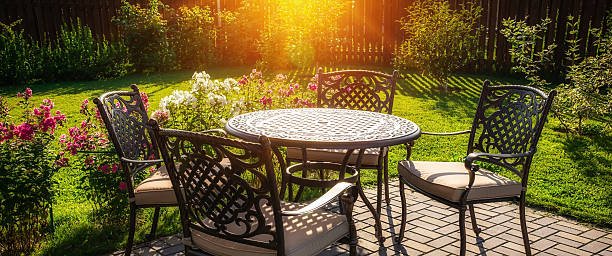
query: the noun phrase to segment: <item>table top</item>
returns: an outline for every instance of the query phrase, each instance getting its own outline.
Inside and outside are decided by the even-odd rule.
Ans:
[[[258,111],[239,115],[228,120],[225,128],[230,134],[249,141],[258,141],[259,135],[265,135],[270,139],[271,143],[278,146],[335,149],[354,149],[383,147],[405,143],[417,139],[420,135],[420,128],[414,123],[404,118],[382,113],[354,110],[325,108],[300,108],[296,109],[283,109]]]

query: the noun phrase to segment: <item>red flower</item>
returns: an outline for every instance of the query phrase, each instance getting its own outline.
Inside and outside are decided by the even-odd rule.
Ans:
[[[149,100],[148,95],[144,92],[140,92],[141,99],[146,111],[148,111],[149,107]]]
[[[273,105],[272,104],[272,98],[270,97],[268,97],[264,95],[264,96],[261,97],[263,98],[260,98],[259,102],[265,107]]]
[[[241,79],[238,82],[239,85],[244,85],[248,83],[248,79],[246,75],[243,75]]]
[[[122,191],[128,190],[127,189],[127,183],[123,181],[122,180],[119,184],[118,188]]]
[[[98,170],[104,172],[102,173],[107,174],[111,171],[109,171],[109,166],[106,164],[102,164],[104,165],[100,165],[98,168]]]
[[[80,109],[80,113],[84,114],[88,113],[87,112],[89,101],[90,100],[86,99],[81,103]]]
[[[25,122],[21,124],[14,128],[13,133],[17,135],[20,139],[25,140],[32,140],[34,135],[35,127],[31,125],[28,123]]]
[[[316,83],[312,82],[308,84],[308,88],[313,91],[316,91],[318,87]]]
[[[26,88],[24,94],[24,98],[27,99],[31,98],[32,96],[32,92],[31,88]]]

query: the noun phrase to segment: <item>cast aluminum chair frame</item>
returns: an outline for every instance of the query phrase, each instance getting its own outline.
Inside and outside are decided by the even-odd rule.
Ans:
[[[235,255],[239,252],[260,255],[274,253],[278,255],[309,255],[315,253],[316,249],[312,240],[330,236],[349,240],[351,255],[356,255],[356,231],[352,217],[352,210],[357,191],[354,184],[347,182],[339,182],[325,194],[313,202],[305,206],[282,202],[279,194],[273,162],[273,150],[267,137],[261,136],[258,143],[247,142],[192,132],[159,128],[154,119],[150,123],[155,133],[161,152],[169,173],[179,205],[183,230],[183,242],[187,255],[201,255],[205,252],[215,255]],[[342,214],[329,214],[323,219],[307,219],[313,216],[319,216],[322,208],[335,199],[341,199]],[[327,228],[321,223],[328,219],[344,218],[345,232]],[[229,159],[230,165],[220,164],[223,155]],[[305,236],[297,240],[294,235]],[[328,232],[314,231],[322,228]],[[306,236],[310,230],[314,233]],[[306,245],[294,246],[301,243]]]
[[[126,256],[130,254],[133,243],[136,224],[136,210],[142,208],[155,208],[151,230],[146,239],[151,239],[155,237],[161,207],[172,207],[177,206],[176,199],[168,200],[152,199],[147,203],[139,203],[134,191],[140,184],[135,186],[134,177],[154,166],[158,171],[162,166],[163,161],[159,156],[158,147],[153,133],[147,123],[149,119],[139,90],[136,85],[131,85],[132,91],[114,91],[105,93],[94,100],[107,130],[123,169],[124,179],[126,181],[130,208],[130,222],[128,239],[125,251]],[[170,178],[162,176],[150,176],[150,182],[158,182]],[[225,133],[221,130],[211,130],[206,132]],[[173,196],[173,190],[168,191]]]
[[[360,110],[391,114],[392,112],[398,72],[394,71],[391,75],[385,73],[367,70],[344,70],[324,73],[322,68],[318,68],[316,77],[317,87],[317,101],[316,106],[320,108],[336,108]],[[385,193],[385,200],[388,205],[390,201],[389,195],[388,154],[388,147],[382,147],[377,149],[367,149],[361,163],[360,168],[377,170],[377,205],[376,210],[380,215],[381,209],[383,182]],[[286,159],[287,166],[291,166],[291,162],[303,162],[304,157],[308,160],[322,161],[342,162],[346,152],[338,152],[330,150],[299,149],[289,148]],[[375,165],[369,161],[364,162],[368,154],[377,154]],[[350,162],[354,165],[357,158],[356,154],[350,158]],[[301,152],[290,154],[292,150],[301,150]],[[297,192],[296,200],[300,195],[301,187]],[[313,153],[320,156],[312,158]],[[379,150],[376,152],[368,153],[373,150]],[[307,157],[309,152],[311,157]]]
[[[440,179],[445,173],[454,175],[454,179],[466,178],[464,187],[457,185],[456,191],[463,191],[458,199],[452,199],[448,196],[443,196],[430,185],[424,185],[425,179],[418,175],[429,175],[427,168],[436,169],[428,166],[435,166],[436,162],[415,162],[404,160],[398,164],[400,176],[399,182],[402,205],[402,218],[400,232],[397,240],[402,242],[405,231],[407,210],[406,206],[405,185],[435,200],[459,210],[460,248],[460,255],[465,255],[466,247],[465,214],[466,208],[469,208],[472,227],[477,236],[481,230],[477,227],[473,204],[503,201],[518,201],[521,229],[526,254],[531,256],[525,212],[525,197],[529,172],[539,139],[553,101],[557,91],[551,91],[548,95],[536,88],[516,85],[506,85],[492,86],[489,81],[485,81],[480,98],[471,130],[451,133],[422,133],[432,135],[447,135],[470,134],[466,157],[463,163],[457,164],[458,168],[451,171],[445,170],[437,173],[433,171],[426,181],[435,186],[444,186],[436,183],[436,179]],[[513,186],[513,193],[504,191],[497,197],[480,193],[484,187],[475,186],[475,180],[487,175],[495,178],[501,184]],[[506,169],[518,176],[520,183],[498,176],[480,167],[477,162],[486,163]],[[407,145],[407,159],[410,159],[412,145]],[[504,189],[511,188],[505,185]]]

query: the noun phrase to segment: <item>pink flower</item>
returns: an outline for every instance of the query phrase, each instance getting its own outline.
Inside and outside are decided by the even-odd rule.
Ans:
[[[62,157],[60,158],[55,161],[55,165],[59,167],[64,167],[68,166],[68,158],[64,157]]]
[[[316,91],[318,87],[316,83],[312,82],[308,84],[308,88],[313,91]]]
[[[15,127],[13,131],[20,139],[30,141],[28,140],[32,140],[34,136],[35,127],[31,125],[28,123],[25,122]]]
[[[259,101],[264,107],[271,106],[272,104],[272,98],[270,97],[268,97],[264,95],[265,96],[261,96],[263,97],[259,99]]]
[[[59,141],[61,144],[65,144],[67,141],[67,136],[66,134],[62,134],[61,136],[60,134]]]
[[[246,75],[243,75],[241,79],[238,82],[239,85],[244,85],[248,83],[248,79]]]
[[[31,98],[32,96],[32,92],[31,88],[26,88],[24,94],[24,98],[27,99]]]
[[[158,121],[159,123],[163,123],[169,120],[169,114],[167,111],[161,110],[156,110],[156,111],[152,113],[152,119],[154,119]]]
[[[106,164],[102,164],[104,165],[100,165],[98,168],[98,170],[103,172],[104,174],[108,174],[109,172],[109,166]]]
[[[14,127],[8,126],[9,127],[5,126],[1,121],[0,124],[0,143],[13,138],[13,131]]]
[[[128,190],[127,189],[127,183],[123,181],[122,180],[119,184],[118,188],[122,191]]]
[[[33,110],[33,115],[37,116],[41,116],[44,114],[39,110],[41,109],[36,108],[34,109]]]
[[[141,99],[146,111],[148,111],[149,107],[149,100],[148,95],[144,92],[140,92]]]
[[[80,108],[80,113],[84,114],[88,113],[87,112],[89,101],[90,100],[86,99],[82,101]]]
[[[50,107],[49,108],[49,110],[53,108],[54,106],[54,104],[52,100],[48,99],[44,99],[43,101],[43,105],[46,106]]]
[[[113,173],[117,173],[118,169],[119,166],[117,164],[113,164],[112,167],[111,173],[112,172]]]
[[[101,115],[99,109],[96,108],[95,118],[99,121],[101,122],[102,120]]]
[[[41,123],[41,130],[44,132],[49,132],[52,134],[54,133],[56,126],[57,123],[55,119],[56,118],[50,117],[49,118],[45,118]]]

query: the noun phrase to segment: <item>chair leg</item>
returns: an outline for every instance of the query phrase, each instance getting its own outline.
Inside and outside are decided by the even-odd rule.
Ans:
[[[525,198],[524,194],[523,194],[519,203],[519,210],[521,226],[522,235],[525,249],[525,254],[527,255],[531,255],[530,244],[528,236],[528,232],[526,218],[525,213],[526,215],[525,206]]]
[[[461,256],[465,256],[466,252],[466,239],[465,220],[465,214],[466,208],[467,207],[463,206],[459,209],[459,219],[460,239],[460,254]]]
[[[383,171],[380,165],[377,171],[377,194],[376,211],[380,217],[382,205],[382,194],[383,184],[382,186],[383,180]]]
[[[471,204],[469,206],[470,215],[471,219],[472,227],[473,230],[476,235],[477,237],[481,231],[481,227],[480,229],[477,224],[475,215],[474,206],[475,205]]]
[[[406,203],[405,188],[404,183],[403,183],[400,178],[399,182],[399,186],[401,201],[401,216],[400,231],[396,240],[399,243],[401,243],[403,239],[405,231],[407,218],[407,205],[406,207],[407,201]]]
[[[131,254],[131,250],[133,245],[135,231],[136,225],[136,205],[133,203],[130,204],[129,230],[128,239],[125,251],[126,256]]]
[[[388,163],[388,154],[386,154],[384,160],[384,178],[385,194],[385,198],[387,206],[389,206],[390,202],[389,189],[389,182]]]
[[[152,240],[154,239],[156,235],[156,231],[158,224],[160,212],[160,207],[155,207],[154,215],[150,233],[146,235],[146,239],[148,240]]]

